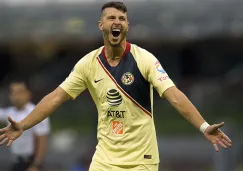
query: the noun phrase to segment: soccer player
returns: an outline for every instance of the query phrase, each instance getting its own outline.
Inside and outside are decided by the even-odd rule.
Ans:
[[[10,171],[39,171],[42,167],[43,162],[47,146],[48,135],[50,131],[49,119],[47,118],[32,128],[25,132],[23,134],[11,147],[11,152],[13,156],[14,162],[11,166]],[[23,119],[35,108],[34,104],[30,102],[31,97],[31,93],[27,83],[21,80],[16,80],[18,81],[13,81],[10,85],[9,92],[9,96],[12,106],[5,108],[0,108],[0,122],[5,122],[3,123],[9,124],[8,120],[8,116],[11,116],[14,120],[19,121]]]
[[[97,132],[98,143],[96,147],[96,151],[91,162],[90,171],[123,171],[127,170],[136,171],[158,171],[159,155],[154,123],[153,118],[153,87],[156,89],[160,96],[166,98],[179,112],[184,117],[192,124],[203,132],[206,139],[212,143],[216,151],[218,151],[217,144],[225,148],[231,146],[231,140],[219,129],[224,123],[209,125],[203,118],[198,111],[182,92],[178,89],[162,67],[159,61],[148,51],[126,41],[126,37],[129,27],[129,25],[126,6],[121,2],[109,2],[103,5],[100,20],[98,23],[99,28],[103,34],[104,46],[97,49],[84,56],[76,65],[65,81],[52,92],[43,98],[30,115],[18,123],[10,118],[11,125],[0,130],[1,134],[0,139],[2,144],[8,141],[7,146],[10,146],[22,133],[47,117],[66,101],[70,99],[74,99],[87,88],[89,91],[96,105],[98,112],[98,121]]]

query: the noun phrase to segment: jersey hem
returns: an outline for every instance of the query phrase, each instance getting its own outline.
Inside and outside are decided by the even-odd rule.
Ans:
[[[138,162],[140,161],[136,162],[113,162],[102,160],[96,159],[98,158],[94,158],[91,160],[95,161],[108,164],[113,165],[123,166],[136,165],[148,165],[152,164],[151,165],[155,164],[159,164],[160,162],[161,161],[147,162]]]

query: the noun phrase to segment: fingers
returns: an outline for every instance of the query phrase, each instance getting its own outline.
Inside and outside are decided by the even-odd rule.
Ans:
[[[219,150],[217,146],[217,144],[213,144],[215,151],[218,152]]]
[[[1,143],[0,141],[0,146],[4,144],[4,143],[8,141],[8,138],[5,138]]]
[[[229,148],[221,141],[218,142],[218,143],[221,147],[227,149],[225,148]]]
[[[10,116],[9,115],[8,120],[12,125],[15,125],[16,124],[15,120],[14,122]]]
[[[207,139],[212,143],[216,152],[220,151],[219,150],[217,144],[221,146],[221,147],[226,149],[227,148],[232,146],[232,142],[229,138],[229,137],[224,134],[219,128],[223,126],[224,124],[224,122],[223,122],[219,124],[215,124],[212,129],[214,131],[207,133],[210,135],[206,135]]]
[[[4,134],[0,136],[0,141],[6,137],[6,135]]]
[[[0,132],[3,133],[7,131],[8,129],[8,127],[6,127],[1,129],[0,128]]]
[[[222,134],[221,141],[224,142],[226,145],[231,146],[232,146],[232,142],[228,136],[223,133],[225,132],[223,132],[220,130],[219,129],[221,136]]]
[[[214,144],[216,144],[221,140],[218,138],[216,136],[212,142]]]
[[[224,122],[219,123],[221,124],[215,124],[215,129],[221,128],[224,124]]]
[[[216,152],[220,151],[219,150],[217,144],[221,146],[222,148],[226,149],[231,146],[232,146],[231,143],[230,143],[225,139],[223,137],[222,135],[222,138],[216,138],[216,136],[212,142],[213,145]]]
[[[229,147],[233,145],[224,139],[221,139],[222,142]]]
[[[223,139],[227,141],[228,143],[232,144],[232,142],[230,138],[221,131],[223,134]]]
[[[12,145],[13,141],[13,140],[10,139],[7,145],[7,147],[10,147]]]

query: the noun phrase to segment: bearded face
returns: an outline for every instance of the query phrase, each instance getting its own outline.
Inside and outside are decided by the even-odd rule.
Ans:
[[[106,8],[103,12],[101,19],[101,21],[99,21],[99,27],[102,32],[103,32],[103,36],[106,42],[107,41],[112,46],[119,46],[124,39],[125,41],[128,29],[127,13],[125,13],[115,8]]]

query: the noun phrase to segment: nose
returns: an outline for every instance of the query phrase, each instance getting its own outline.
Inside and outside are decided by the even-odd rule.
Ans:
[[[120,18],[116,18],[114,21],[114,24],[120,24],[121,23],[119,19]]]

